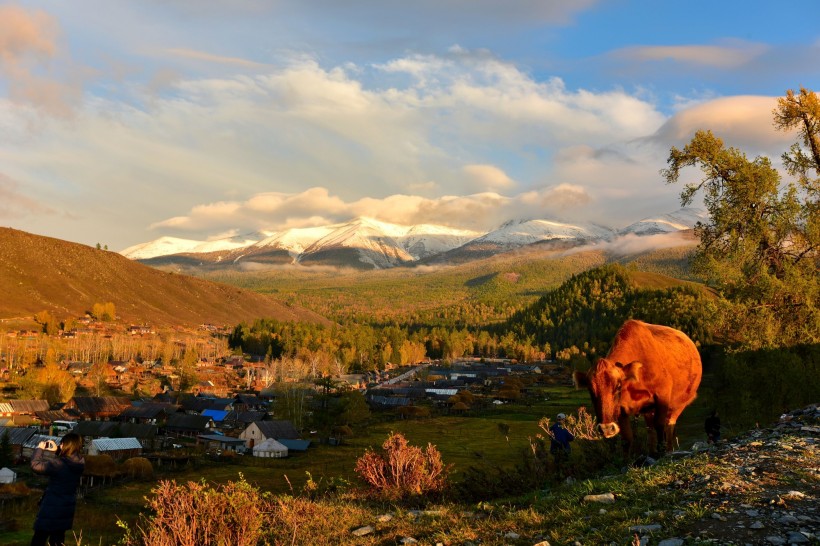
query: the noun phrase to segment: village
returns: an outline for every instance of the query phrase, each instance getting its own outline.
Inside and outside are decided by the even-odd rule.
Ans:
[[[0,453],[5,449],[12,464],[26,463],[40,442],[58,439],[70,431],[82,436],[86,455],[108,455],[116,464],[136,457],[147,459],[154,466],[183,464],[196,457],[209,457],[215,460],[240,457],[279,458],[306,452],[317,443],[337,445],[373,412],[381,419],[425,418],[433,413],[464,414],[475,408],[508,403],[524,396],[534,376],[562,376],[562,369],[551,363],[521,365],[511,360],[467,358],[454,362],[426,361],[407,367],[363,373],[314,377],[304,368],[298,376],[282,370],[284,363],[229,353],[218,343],[223,330],[204,324],[194,342],[203,356],[194,363],[186,386],[178,364],[164,363],[161,355],[152,360],[137,358],[100,362],[65,360],[52,364],[76,383],[76,393],[65,402],[15,397],[19,387],[10,376],[26,357],[32,370],[43,366],[42,360],[14,347],[28,338],[30,354],[43,336],[36,332],[15,332],[4,336],[0,387],[7,401],[0,401]],[[148,345],[158,335],[148,326],[131,326],[114,332],[92,322],[60,337],[70,343],[78,337],[106,336],[109,341],[124,335]],[[326,418],[341,401],[358,406],[360,411]],[[180,347],[177,356],[185,353],[185,343],[175,342],[171,346]]]

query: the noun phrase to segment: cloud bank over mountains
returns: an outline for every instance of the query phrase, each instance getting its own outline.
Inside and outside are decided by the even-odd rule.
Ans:
[[[577,58],[577,70],[560,58],[559,36],[606,9],[593,0],[568,6],[525,0],[511,2],[502,9],[492,2],[447,2],[367,9],[359,2],[342,9],[334,2],[213,2],[204,10],[194,1],[98,3],[84,15],[61,4],[32,2],[0,7],[0,127],[0,194],[20,207],[0,207],[0,219],[23,229],[119,248],[162,235],[198,239],[256,231],[318,226],[364,216],[404,224],[434,223],[455,228],[486,230],[513,218],[566,216],[618,226],[678,205],[679,188],[665,186],[659,174],[671,145],[684,145],[698,129],[711,128],[729,144],[777,158],[794,139],[771,128],[775,95],[750,94],[722,96],[715,87],[667,91],[621,75],[604,82],[584,80],[589,73],[641,74],[648,66],[676,68],[678,74],[739,73],[775,60],[782,46],[718,36],[685,45],[612,43]],[[492,27],[517,39],[511,43],[478,31]],[[453,30],[445,45],[436,30]],[[597,37],[587,30],[587,45]]]

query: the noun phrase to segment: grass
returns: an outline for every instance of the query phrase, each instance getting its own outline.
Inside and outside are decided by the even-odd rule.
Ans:
[[[317,500],[322,505],[310,505],[318,514],[346,514],[350,520],[335,522],[347,533],[348,529],[371,523],[379,513],[399,514],[392,523],[379,524],[378,540],[362,538],[361,544],[388,544],[410,535],[423,542],[452,544],[481,539],[484,544],[516,544],[515,540],[494,542],[486,537],[514,533],[533,538],[539,536],[560,543],[574,536],[586,536],[585,543],[598,543],[598,537],[613,536],[634,525],[661,518],[665,525],[677,525],[681,516],[672,516],[685,497],[669,485],[677,479],[662,466],[660,470],[633,470],[626,476],[604,481],[582,481],[572,486],[546,489],[518,498],[474,504],[452,503],[424,506],[429,510],[442,509],[444,516],[426,517],[424,522],[409,516],[405,506],[355,502],[348,498]],[[443,415],[421,420],[376,421],[340,446],[315,445],[306,453],[298,453],[286,459],[261,460],[239,457],[232,463],[205,461],[174,471],[163,467],[156,470],[156,479],[173,479],[180,483],[203,480],[216,485],[238,480],[241,474],[247,482],[265,493],[299,496],[310,477],[322,487],[339,478],[359,485],[353,470],[356,459],[369,447],[378,448],[391,431],[402,432],[413,445],[436,444],[445,463],[453,464],[453,480],[458,481],[467,468],[509,468],[520,462],[529,437],[539,433],[539,418],[574,411],[581,405],[589,406],[588,393],[565,386],[536,387],[528,402],[489,407],[464,416]],[[119,518],[133,526],[156,482],[124,481],[94,491],[78,503],[75,525],[84,545],[113,544],[123,532],[115,524]],[[15,518],[19,531],[0,532],[0,544],[29,544],[38,493],[15,507],[3,506],[3,519]],[[695,406],[686,411],[678,429],[684,433],[683,446],[701,437],[700,415],[706,411]],[[577,503],[585,494],[602,492],[608,488],[620,498],[616,506],[588,506]],[[21,478],[36,486],[46,482],[21,468]],[[691,476],[702,470],[693,462],[679,470]],[[684,520],[698,517],[697,506],[691,506],[683,515]],[[316,533],[329,532],[327,526],[311,523]],[[502,434],[499,424],[509,426],[508,439]],[[658,514],[649,519],[643,513],[652,510]],[[590,528],[600,529],[590,535]]]

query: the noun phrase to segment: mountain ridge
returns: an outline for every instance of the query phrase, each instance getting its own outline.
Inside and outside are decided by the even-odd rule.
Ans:
[[[562,249],[613,241],[622,236],[642,236],[672,233],[691,229],[707,216],[700,208],[682,208],[675,212],[646,218],[618,230],[590,222],[564,222],[553,219],[518,219],[505,222],[495,229],[483,233],[433,224],[401,225],[363,217],[340,223],[308,228],[296,228],[272,233],[264,239],[240,245],[236,239],[196,243],[192,240],[180,239],[177,249],[167,237],[122,250],[124,256],[154,266],[173,266],[200,265],[214,267],[233,267],[251,264],[288,264],[350,266],[361,269],[382,269],[400,266],[465,262],[531,245],[548,245]]]

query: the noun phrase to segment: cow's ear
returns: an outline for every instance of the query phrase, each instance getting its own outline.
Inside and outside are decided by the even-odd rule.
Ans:
[[[590,383],[587,374],[576,370],[573,374],[573,381],[577,389],[588,388]]]
[[[642,367],[642,362],[635,361],[628,364],[622,366],[625,376],[625,380],[640,381],[640,371]]]

